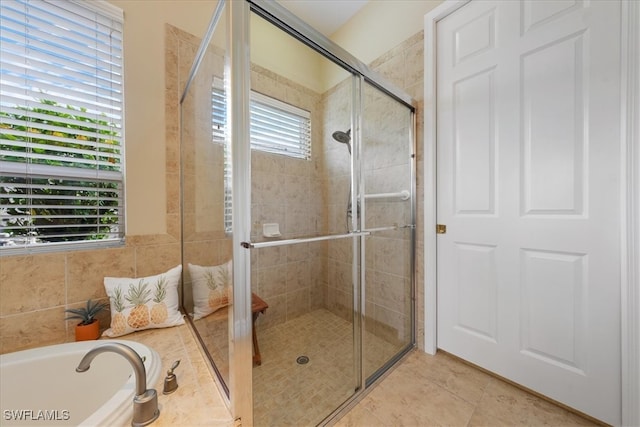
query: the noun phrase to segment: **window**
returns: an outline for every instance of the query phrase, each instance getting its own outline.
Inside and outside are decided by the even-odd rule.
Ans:
[[[97,2],[22,0],[1,0],[0,8],[0,254],[25,253],[58,249],[71,249],[122,244],[124,237],[122,44],[122,11],[102,1]]]
[[[250,141],[252,149],[282,155],[309,160],[311,155],[311,127],[310,112],[296,107],[265,95],[252,91],[250,107]],[[212,132],[213,140],[223,142],[225,138],[226,114],[225,104],[226,100],[222,83],[219,79],[215,79],[212,95],[212,121],[213,127]]]
[[[250,106],[250,139],[251,149],[307,160],[311,158],[311,121],[309,112],[265,95],[252,91]],[[222,83],[216,78],[212,92],[212,136],[214,141],[224,142],[225,138],[226,112],[225,107],[225,95]],[[231,232],[232,215],[231,180],[231,157],[228,149],[225,145],[225,170],[224,174],[225,184],[224,214],[225,232]]]
[[[252,149],[309,160],[311,151],[310,113],[309,112],[256,92],[251,92],[250,115],[250,140]]]

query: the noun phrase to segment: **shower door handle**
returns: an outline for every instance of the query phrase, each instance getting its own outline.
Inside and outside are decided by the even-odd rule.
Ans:
[[[281,240],[261,242],[241,242],[240,245],[246,249],[255,249],[271,247],[288,245],[323,241],[366,236],[368,236],[372,233],[369,231],[362,231],[360,232],[354,232],[336,235],[328,235],[312,237],[300,238]]]

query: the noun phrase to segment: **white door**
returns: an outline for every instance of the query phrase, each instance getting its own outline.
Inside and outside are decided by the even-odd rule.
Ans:
[[[620,5],[618,1],[536,0],[528,1],[472,1],[437,24],[437,221],[448,229],[437,237],[438,347],[612,425],[621,423],[620,348],[620,29]]]

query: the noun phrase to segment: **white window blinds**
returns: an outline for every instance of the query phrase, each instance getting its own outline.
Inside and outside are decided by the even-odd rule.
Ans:
[[[81,247],[122,243],[124,236],[122,43],[122,11],[104,2],[21,0],[1,0],[0,9],[0,253],[26,252],[51,249],[61,246],[66,249],[73,245]]]
[[[310,159],[311,153],[311,129],[310,112],[301,109],[275,99],[256,92],[251,92],[250,117],[250,140],[252,149],[304,159]]]
[[[310,112],[256,92],[251,91],[250,118],[250,141],[252,149],[304,159],[311,159],[311,127]],[[224,91],[217,79],[212,91],[212,132],[213,140],[221,142],[225,140],[226,113],[225,104],[226,100]]]
[[[310,112],[259,93],[252,90],[250,108],[250,139],[251,149],[308,160],[311,158],[311,116]],[[225,142],[226,111],[225,106],[225,93],[220,80],[215,79],[212,91],[212,137],[214,141]],[[232,216],[231,169],[231,156],[228,148],[225,144],[224,174],[225,184],[224,213],[225,229],[227,233],[231,232]]]

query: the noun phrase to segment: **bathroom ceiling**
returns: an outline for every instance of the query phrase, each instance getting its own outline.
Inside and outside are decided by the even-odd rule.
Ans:
[[[363,7],[370,1],[368,0],[276,0],[283,6],[316,29],[328,37],[341,27]]]

